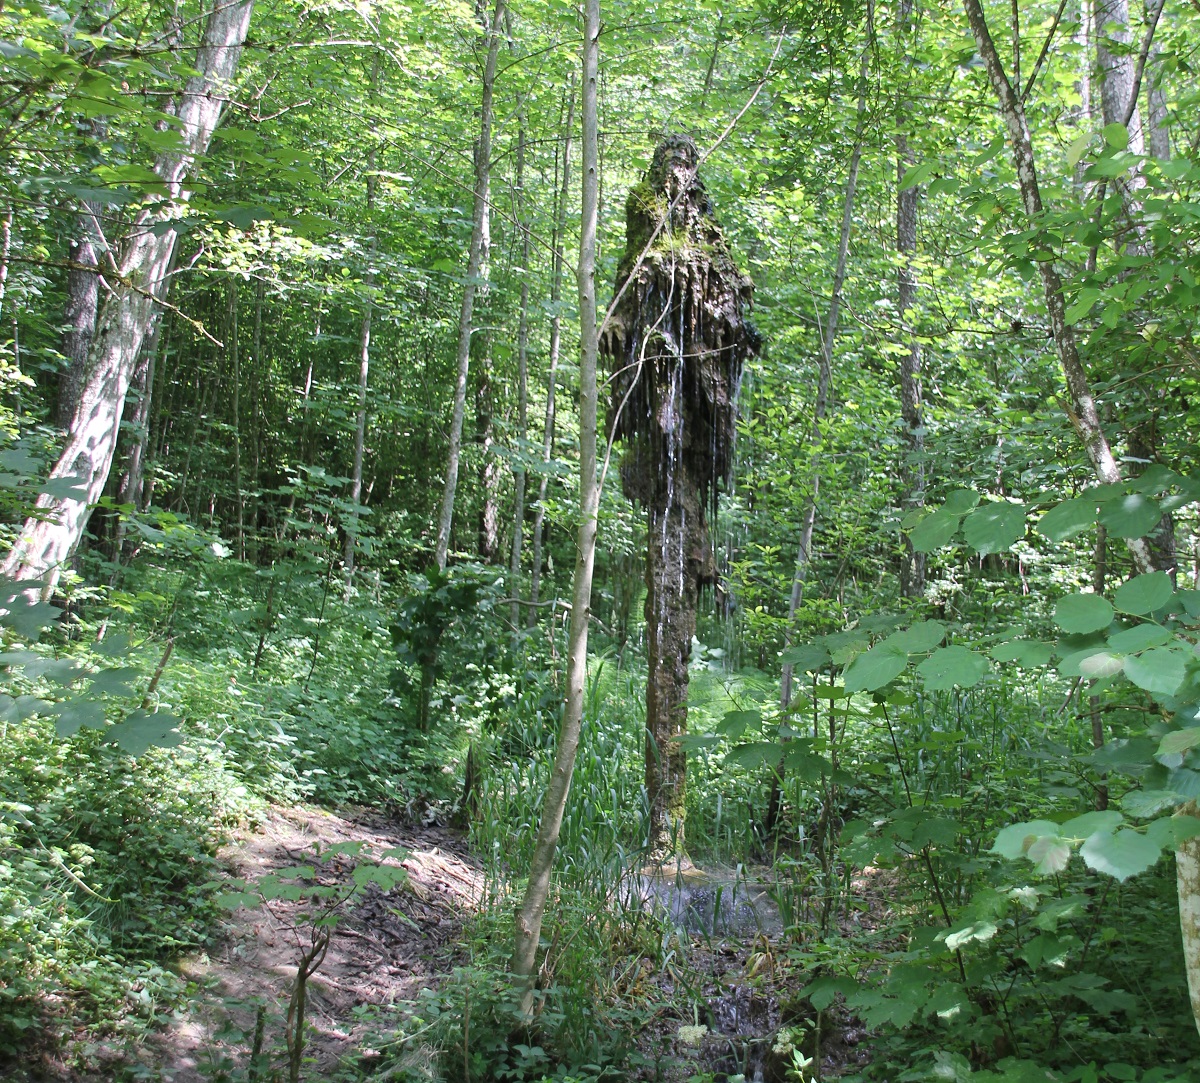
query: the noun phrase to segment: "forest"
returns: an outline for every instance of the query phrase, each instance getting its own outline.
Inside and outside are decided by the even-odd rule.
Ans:
[[[19,1083],[355,1083],[727,1083],[1196,1083],[1200,1057],[1200,2],[1181,0],[14,0],[0,4],[0,1077]]]

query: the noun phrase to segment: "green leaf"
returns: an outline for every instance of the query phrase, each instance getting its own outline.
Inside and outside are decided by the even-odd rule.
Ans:
[[[761,724],[762,720],[761,713],[757,710],[736,710],[726,712],[723,716],[721,721],[715,728],[716,733],[726,737],[737,738],[741,736],[749,729],[757,729]]]
[[[989,652],[994,660],[1001,663],[1017,662],[1024,668],[1033,668],[1043,665],[1051,659],[1053,652],[1052,645],[1043,641],[1026,639],[1018,639],[995,645]]]
[[[1079,136],[1072,142],[1067,151],[1066,156],[1067,162],[1070,169],[1074,169],[1088,149],[1092,139],[1091,133],[1086,133]]]
[[[1038,838],[1046,836],[1057,836],[1060,826],[1044,819],[1010,825],[999,832],[990,852],[998,854],[1010,860],[1015,860],[1024,855]]]
[[[1147,825],[1146,835],[1149,840],[1163,849],[1175,850],[1186,840],[1200,836],[1200,818],[1188,815],[1176,815],[1159,819]]]
[[[1129,145],[1129,133],[1124,124],[1114,122],[1104,126],[1102,134],[1106,143],[1116,151],[1125,151]]]
[[[1163,607],[1170,599],[1174,589],[1168,574],[1162,570],[1135,576],[1119,587],[1114,594],[1114,605],[1120,611],[1136,615],[1149,614]]]
[[[1065,632],[1079,634],[1097,631],[1108,627],[1113,620],[1114,612],[1112,605],[1104,598],[1095,594],[1073,594],[1062,598],[1055,604],[1054,621]]]
[[[767,766],[774,767],[779,761],[782,755],[782,748],[778,743],[770,742],[752,742],[735,747],[727,753],[725,758],[727,763],[733,763],[752,770]]]
[[[981,556],[1006,550],[1025,534],[1025,509],[1023,505],[1004,502],[993,502],[978,508],[967,516],[963,523],[964,538]]]
[[[1159,744],[1156,755],[1160,756],[1180,754],[1200,744],[1200,725],[1170,732],[1163,736]]]
[[[175,730],[182,720],[167,712],[152,712],[140,709],[132,712],[122,721],[109,729],[109,735],[124,751],[134,756],[141,756],[151,747],[174,747],[181,743],[183,737]]]
[[[58,706],[56,728],[59,735],[65,737],[73,735],[82,727],[102,729],[106,726],[105,712],[102,705],[96,702],[82,699],[68,701]]]
[[[950,646],[939,649],[917,666],[917,672],[929,690],[947,690],[955,686],[971,687],[983,679],[987,672],[987,663],[983,656],[962,646]]]
[[[1044,514],[1035,526],[1039,532],[1052,541],[1060,542],[1074,536],[1095,524],[1097,517],[1097,503],[1095,499],[1085,496],[1065,500]]]
[[[1139,493],[1131,493],[1103,502],[1098,519],[1108,530],[1110,534],[1122,538],[1140,538],[1151,532],[1158,524],[1162,515],[1161,509],[1156,502]]]
[[[921,184],[933,173],[937,165],[935,161],[921,163],[906,170],[900,181],[898,190],[902,192]]]
[[[1096,288],[1087,287],[1080,290],[1076,299],[1066,310],[1065,319],[1068,324],[1074,324],[1085,317],[1090,312],[1102,295],[1102,291]]]
[[[893,633],[883,642],[911,654],[925,653],[932,650],[940,644],[945,635],[945,626],[942,622],[931,620],[917,622],[904,630]]]
[[[1063,838],[1083,840],[1098,831],[1113,831],[1124,823],[1122,814],[1114,810],[1089,812],[1073,818],[1062,825],[1060,833]]]
[[[1046,835],[1039,838],[1032,843],[1026,852],[1026,856],[1034,865],[1037,872],[1043,875],[1052,875],[1063,871],[1069,862],[1071,851],[1070,842],[1059,836]]]
[[[1155,696],[1170,696],[1175,694],[1185,679],[1187,654],[1181,650],[1164,647],[1151,649],[1125,659],[1124,670],[1126,675],[1134,684]]]
[[[941,510],[961,516],[969,512],[979,504],[981,498],[978,492],[968,489],[962,489],[950,493],[943,503]]]
[[[222,893],[216,896],[215,902],[224,909],[233,910],[241,908],[253,909],[261,906],[261,899],[256,895],[246,892],[236,891]]]
[[[830,663],[830,654],[825,648],[810,644],[802,644],[791,647],[782,654],[782,664],[791,665],[794,669],[805,672],[812,672]]]
[[[133,696],[133,690],[129,683],[140,676],[140,671],[135,667],[125,666],[100,671],[92,676],[89,691],[119,696]]]
[[[1142,624],[1110,635],[1107,640],[1109,647],[1114,651],[1124,654],[1130,654],[1145,650],[1151,647],[1162,646],[1174,639],[1170,631],[1157,624]]]
[[[1125,794],[1121,801],[1122,807],[1128,815],[1138,818],[1144,818],[1155,816],[1168,809],[1175,807],[1185,801],[1182,796],[1172,791],[1162,790],[1135,790]]]
[[[910,533],[910,542],[916,552],[930,552],[948,544],[958,530],[961,514],[948,512],[944,509],[939,509],[924,517]]]
[[[1080,852],[1088,866],[1094,870],[1112,876],[1121,882],[1150,868],[1157,862],[1161,854],[1161,848],[1144,835],[1129,829],[1123,829],[1115,833],[1101,831],[1094,834],[1085,841]]]
[[[885,641],[856,657],[846,670],[844,680],[846,690],[850,692],[867,691],[874,691],[888,684],[903,672],[908,662],[907,652],[899,650]]]
[[[948,932],[944,936],[946,947],[951,951],[957,951],[971,942],[985,942],[993,938],[998,931],[997,926],[990,922],[973,923]]]

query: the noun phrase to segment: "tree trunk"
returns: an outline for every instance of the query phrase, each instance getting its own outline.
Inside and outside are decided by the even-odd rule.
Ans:
[[[460,461],[462,432],[469,374],[474,302],[486,255],[484,250],[490,227],[489,198],[493,90],[506,0],[495,0],[483,78],[480,115],[480,133],[475,152],[474,223],[468,254],[468,262],[460,312],[457,357],[457,374],[451,422],[444,489],[439,513],[435,555],[435,562],[440,571],[445,569],[449,547]]]
[[[98,266],[103,243],[96,226],[98,205],[82,200],[78,223],[79,233],[68,247],[68,260],[73,266],[67,271],[64,323],[61,351],[67,360],[67,366],[60,374],[57,409],[58,426],[68,430],[79,403],[96,326],[100,288]]]
[[[253,0],[214,5],[208,18],[195,62],[196,75],[189,80],[177,113],[183,148],[156,161],[154,170],[164,182],[168,197],[152,204],[140,213],[122,247],[118,280],[101,313],[80,398],[69,427],[64,448],[51,473],[51,478],[79,478],[77,494],[66,497],[41,496],[38,516],[28,520],[3,566],[3,574],[21,579],[41,579],[43,595],[51,594],[65,563],[81,539],[93,504],[99,499],[111,469],[126,392],[141,346],[157,315],[155,299],[161,295],[177,236],[173,229],[159,229],[186,198],[185,177],[197,159],[205,153],[222,108],[224,85],[233,77],[249,24]]]
[[[242,481],[240,395],[241,371],[238,335],[237,284],[236,276],[231,276],[228,289],[228,302],[229,308],[227,348],[231,358],[233,450],[233,479],[236,516],[235,551],[239,561],[245,561],[245,513]]]
[[[1038,263],[1054,342],[1067,387],[1071,419],[1079,434],[1098,481],[1104,484],[1116,484],[1122,482],[1122,475],[1102,426],[1072,326],[1067,323],[1062,279],[1053,261],[1041,259]],[[1005,72],[989,30],[980,0],[964,0],[967,16],[988,76],[998,100],[1016,170],[1024,210],[1031,227],[1039,224],[1044,213],[1030,133],[1023,106]],[[1153,571],[1153,564],[1147,541],[1143,538],[1127,541],[1135,567],[1140,574]]]
[[[352,587],[359,522],[358,508],[362,493],[362,477],[366,430],[373,303],[371,295],[375,282],[374,260],[377,250],[377,237],[373,232],[368,252],[369,265],[364,280],[366,296],[360,330],[358,401],[350,494],[350,502],[353,507],[344,542],[344,598],[349,601]],[[375,172],[376,152],[373,146],[368,153],[366,191],[367,222],[372,222],[377,180]],[[378,77],[378,63],[373,67],[372,86],[376,85]]]
[[[530,258],[530,233],[524,187],[525,148],[527,119],[523,97],[518,108],[519,122],[516,161],[516,200],[515,213],[521,234],[521,285],[517,345],[518,375],[518,455],[514,469],[514,507],[512,540],[509,567],[510,621],[515,637],[520,627],[520,580],[524,530],[527,477],[524,461],[528,435],[528,326]]]
[[[582,60],[582,199],[580,249],[577,275],[581,329],[580,384],[580,505],[568,651],[566,704],[552,772],[544,803],[527,888],[516,919],[512,968],[520,994],[520,1012],[525,1019],[532,1018],[535,965],[556,847],[569,791],[581,729],[587,666],[588,627],[599,509],[596,448],[598,351],[595,282],[596,238],[599,198],[597,96],[600,23],[599,0],[585,0]]]
[[[543,555],[545,504],[548,489],[549,465],[553,458],[557,370],[561,346],[561,292],[565,261],[563,250],[570,182],[571,152],[575,105],[574,79],[573,75],[567,91],[565,134],[563,143],[561,184],[559,188],[552,240],[551,315],[543,451],[543,470],[540,478],[537,505],[532,535],[532,560],[528,625],[533,628],[537,622]]]
[[[907,317],[916,299],[918,285],[915,268],[920,187],[916,185],[900,190],[901,179],[913,162],[909,149],[906,127],[911,103],[902,89],[897,106],[897,222],[896,235],[899,264],[897,275],[897,313],[901,334],[905,334]],[[921,345],[914,332],[900,361],[899,385],[904,457],[901,469],[904,508],[910,512],[923,506],[925,485],[924,452],[924,420],[922,414]],[[926,555],[915,550],[906,531],[900,580],[901,594],[909,598],[920,598],[924,595]],[[905,67],[911,62],[906,48],[911,30],[913,0],[899,0],[898,29],[902,41]]]

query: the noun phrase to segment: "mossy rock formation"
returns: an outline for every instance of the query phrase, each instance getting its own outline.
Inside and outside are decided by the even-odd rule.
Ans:
[[[707,517],[715,515],[719,486],[730,478],[739,387],[745,359],[758,351],[760,339],[747,318],[753,291],[752,281],[737,268],[697,173],[699,154],[689,136],[670,135],[657,146],[647,177],[630,191],[626,204],[627,240],[616,283],[618,297],[600,346],[613,365],[610,430],[626,444],[620,473],[626,495],[647,509],[648,533],[646,612],[648,648],[646,783],[650,799],[650,852],[657,861],[683,854],[686,756],[677,738],[686,733],[688,668],[700,585],[716,580]]]

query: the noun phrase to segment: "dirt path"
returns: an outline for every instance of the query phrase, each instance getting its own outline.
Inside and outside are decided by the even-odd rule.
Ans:
[[[367,812],[346,818],[313,808],[272,809],[263,823],[227,848],[224,856],[232,877],[252,885],[263,876],[311,864],[320,884],[351,884],[356,864],[403,865],[408,880],[386,891],[371,883],[343,907],[326,958],[308,984],[307,1013],[311,1026],[306,1053],[306,1078],[326,1078],[349,1055],[373,1059],[373,1034],[383,1028],[389,1006],[412,999],[454,966],[463,919],[478,906],[484,887],[482,872],[468,856],[461,836],[445,829],[410,827]],[[304,919],[305,901],[277,898],[258,908],[233,910],[212,954],[187,960],[182,972],[204,990],[183,1016],[145,1045],[142,1060],[166,1082],[197,1083],[210,1079],[221,1064],[238,1079],[247,1064],[259,1003],[265,1004],[263,1049],[281,1053],[284,1019],[294,985],[301,947],[310,944],[311,922]],[[318,860],[315,853],[346,844],[362,847],[356,854],[337,853]],[[408,856],[382,857],[398,847]]]

